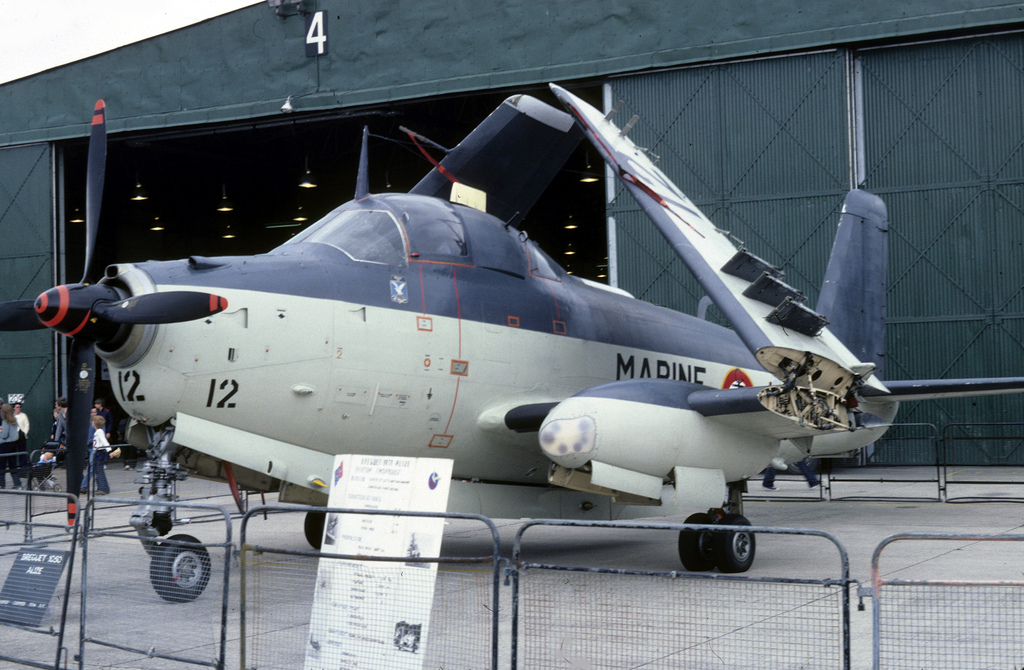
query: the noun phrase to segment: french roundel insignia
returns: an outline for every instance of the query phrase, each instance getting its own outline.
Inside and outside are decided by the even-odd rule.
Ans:
[[[339,465],[334,474],[334,479],[335,485],[343,476],[343,462],[338,464]]]
[[[429,476],[428,481],[428,485],[430,490],[434,490],[437,486],[439,482],[439,477],[438,473],[434,472]]]
[[[754,386],[748,375],[742,370],[738,368],[732,368],[727,374],[723,382],[722,387],[724,389],[750,387]]]

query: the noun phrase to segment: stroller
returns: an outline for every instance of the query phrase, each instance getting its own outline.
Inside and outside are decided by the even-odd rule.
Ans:
[[[30,476],[31,488],[40,491],[53,492],[58,493],[63,490],[57,478],[52,472],[56,464],[56,457],[49,461],[43,461],[35,452],[33,455],[35,461]]]

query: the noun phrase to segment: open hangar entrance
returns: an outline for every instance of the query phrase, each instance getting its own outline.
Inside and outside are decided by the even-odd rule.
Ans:
[[[401,128],[408,128],[447,148],[453,147],[506,98],[517,90],[354,110],[339,110],[302,116],[296,113],[226,125],[109,136],[105,185],[97,252],[97,267],[117,262],[176,259],[194,255],[246,255],[266,252],[353,197],[363,125],[369,128],[369,175],[371,192],[406,192],[433,167]],[[602,180],[583,179],[592,174],[604,176],[598,156],[581,143],[521,227],[571,273],[606,282],[605,222]],[[60,200],[67,247],[65,277],[75,279],[81,275],[87,139],[66,142],[61,146],[63,186]],[[444,158],[442,150],[426,145],[422,146],[436,161]],[[544,88],[527,92],[555,105]],[[600,95],[599,87],[583,91],[592,98]],[[117,110],[108,108],[109,119]]]
[[[251,255],[270,251],[354,196],[363,126],[369,127],[369,179],[371,192],[407,192],[433,167],[401,128],[408,128],[446,148],[454,147],[507,97],[525,93],[558,107],[545,86],[531,90],[501,91],[358,109],[344,109],[310,114],[284,113],[274,117],[217,125],[108,136],[107,163],[94,273],[112,263],[179,259],[191,256]],[[520,227],[571,274],[600,282],[608,282],[603,163],[582,141]],[[64,281],[77,281],[82,275],[85,236],[84,211],[88,140],[82,139],[58,144],[58,227],[64,230]],[[600,86],[573,89],[600,105]],[[110,399],[109,379],[103,374],[96,393]],[[422,146],[438,162],[445,153],[436,147]],[[116,118],[117,110],[107,106],[108,119]]]

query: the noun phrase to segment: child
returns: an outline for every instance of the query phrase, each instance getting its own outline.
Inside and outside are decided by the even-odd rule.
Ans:
[[[54,452],[50,451],[43,451],[38,462],[33,465],[32,472],[32,480],[41,485],[50,475],[56,462],[56,458]]]
[[[98,415],[92,416],[93,436],[89,449],[90,455],[90,463],[80,487],[80,493],[87,493],[90,470],[96,482],[97,495],[107,495],[110,491],[104,465],[108,458],[110,450],[110,444],[103,429],[106,423],[105,417]]]

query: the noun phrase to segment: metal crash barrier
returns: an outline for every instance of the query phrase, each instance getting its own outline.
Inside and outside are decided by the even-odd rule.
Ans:
[[[240,539],[240,612],[241,668],[286,669],[326,663],[337,648],[380,654],[378,667],[393,667],[384,661],[388,654],[420,655],[419,668],[498,668],[500,663],[499,626],[503,560],[499,555],[498,532],[492,520],[476,515],[290,506],[267,506],[253,508],[243,516]],[[284,543],[280,536],[262,536],[263,528],[249,521],[269,515],[294,515],[295,521],[287,526],[301,529],[306,514],[351,514],[360,525],[392,523],[397,534],[403,525],[420,523],[427,518],[444,519],[446,538],[453,526],[490,539],[491,551],[485,555],[433,558],[418,557],[411,546],[397,556],[342,555],[315,551]]]
[[[70,603],[76,594],[77,585],[73,577],[74,557],[79,534],[79,524],[68,525],[67,512],[69,505],[78,505],[75,496],[41,492],[2,490],[0,494],[0,638],[0,661],[38,668],[66,667],[69,659],[68,645],[74,642],[65,635]],[[32,514],[33,507],[58,509],[50,515]]]
[[[995,497],[986,493],[986,489],[991,490],[994,485],[1001,491],[1022,486],[1020,466],[1024,466],[1024,422],[1002,422],[998,423],[961,423],[944,425],[942,432],[942,476],[946,498],[949,502],[962,502],[994,500],[1020,502],[1024,501],[1024,490],[1014,498],[1003,494]],[[952,495],[954,487],[963,492],[963,487],[972,487],[976,494],[972,496]]]
[[[168,667],[150,664],[153,659],[224,669],[232,546],[231,516],[221,507],[186,503],[165,503],[183,523],[191,516],[219,514],[220,520],[193,524],[184,529],[177,525],[167,536],[154,539],[147,550],[134,529],[124,526],[126,508],[138,504],[138,500],[104,498],[89,500],[83,516],[81,575],[80,635],[77,667]]]
[[[789,667],[834,669],[850,667],[849,564],[845,548],[833,535],[821,531],[743,526],[537,520],[525,523],[516,535],[514,547],[513,647],[511,667],[530,668],[731,668]],[[527,530],[534,534],[544,528],[557,528],[558,537],[588,529],[601,534],[594,540],[615,541],[607,535],[622,530],[725,532],[736,530],[756,533],[760,537],[771,534],[821,538],[832,544],[838,557],[832,577],[817,579],[634,570],[621,568],[559,565],[522,560]]]
[[[1021,667],[1024,658],[1024,581],[1021,577],[1021,554],[1024,535],[985,535],[909,533],[890,536],[877,545],[872,560],[873,618],[873,668],[878,669],[954,668],[961,670]],[[907,543],[926,541],[942,542],[950,545],[940,558],[921,564],[914,552],[907,552]],[[887,571],[900,577],[883,577],[881,562],[885,552]],[[982,574],[978,571],[983,564],[991,573]]]
[[[925,502],[940,502],[944,500],[945,486],[945,470],[940,451],[940,435],[937,427],[929,423],[893,424],[889,432],[865,451],[864,456],[866,461],[863,466],[851,469],[835,470],[834,459],[822,458],[822,488],[827,500],[915,500]],[[889,484],[884,494],[867,494],[863,491],[851,492],[848,484],[861,484],[870,482]],[[871,466],[886,465],[883,475],[877,475],[878,469]],[[903,467],[897,468],[890,467],[894,463]]]

